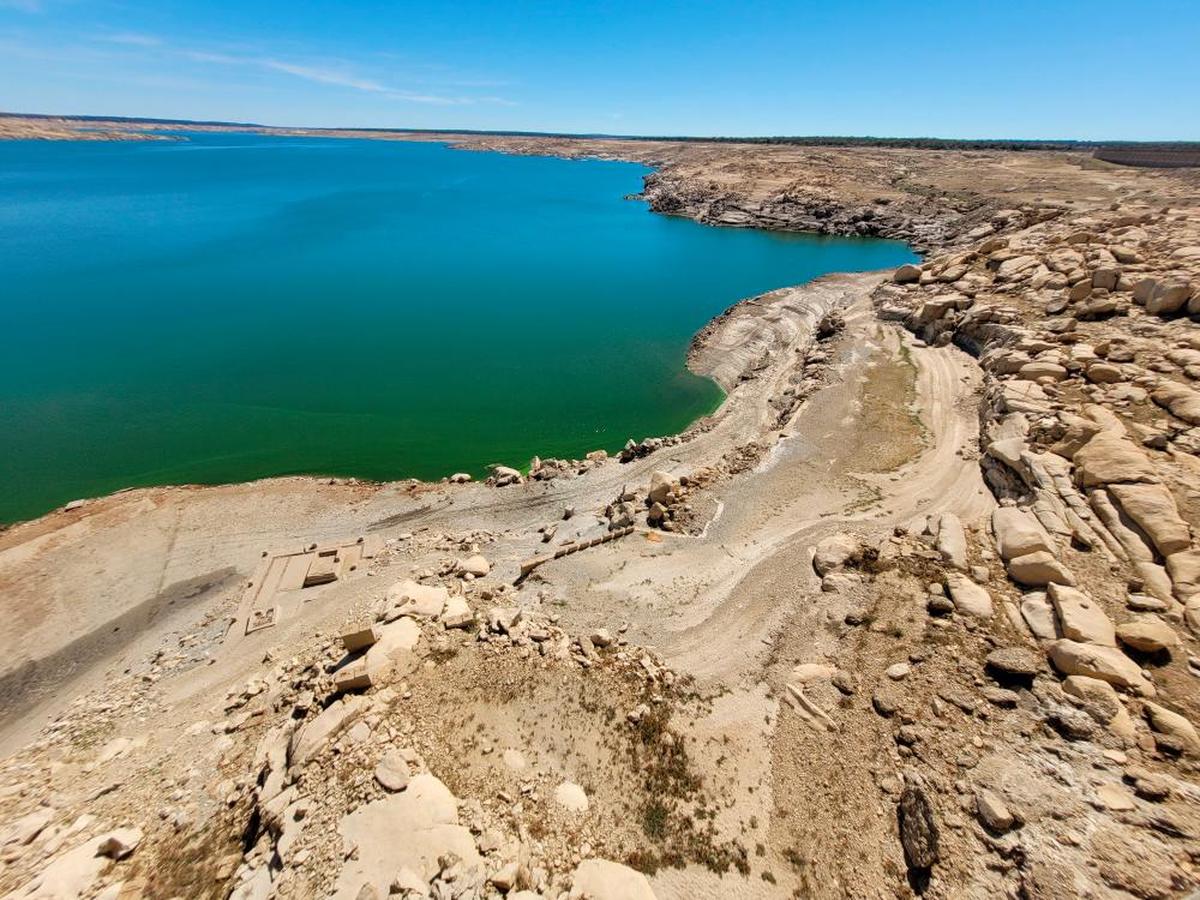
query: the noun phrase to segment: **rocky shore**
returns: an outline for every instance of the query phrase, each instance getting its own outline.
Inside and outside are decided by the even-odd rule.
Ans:
[[[693,344],[688,364],[728,391],[723,408],[681,436],[632,440],[620,457],[533,461],[526,472],[500,466],[487,482],[368,484],[291,479],[212,488],[153,488],[82,503],[0,533],[5,655],[26,668],[0,736],[0,890],[20,896],[675,898],[680,897],[1185,897],[1200,886],[1200,649],[1200,388],[1200,193],[1195,172],[1126,170],[1073,155],[680,145],[488,137],[462,141],[467,148],[654,159],[645,194],[653,209],[715,223],[905,237],[931,251],[923,263],[880,274],[834,276],[744,301],[707,326]],[[72,672],[38,667],[88,645]],[[120,622],[123,639],[87,644]]]

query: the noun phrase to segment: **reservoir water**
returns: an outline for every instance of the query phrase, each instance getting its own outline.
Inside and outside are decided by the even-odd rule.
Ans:
[[[176,142],[0,142],[0,307],[6,327],[0,358],[0,522],[33,517],[71,499],[149,484],[238,481],[273,475],[310,473],[386,479],[484,473],[490,463],[524,466],[532,455],[569,457],[679,430],[720,403],[720,389],[684,369],[688,340],[706,321],[741,298],[829,273],[890,267],[916,258],[903,243],[716,228],[655,214],[624,196],[640,191],[644,166],[463,152],[439,144],[196,133]]]

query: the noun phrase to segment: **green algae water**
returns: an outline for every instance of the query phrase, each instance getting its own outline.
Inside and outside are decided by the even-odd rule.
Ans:
[[[721,402],[720,389],[684,369],[687,344],[703,323],[741,298],[832,272],[891,267],[915,258],[903,243],[715,228],[652,213],[623,197],[640,189],[644,166],[456,151],[438,144],[195,133],[171,142],[0,142],[0,305],[5,325],[0,362],[0,522],[33,517],[71,499],[151,484],[238,481],[273,475],[310,473],[378,478],[438,478],[459,470],[482,474],[492,462],[523,466],[532,455],[570,457],[683,428]]]

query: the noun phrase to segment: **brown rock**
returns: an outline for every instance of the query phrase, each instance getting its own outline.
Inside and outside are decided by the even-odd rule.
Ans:
[[[901,841],[908,866],[913,869],[927,869],[939,860],[939,833],[932,806],[926,794],[922,781],[915,777],[909,777],[898,806],[898,817]]]
[[[1145,709],[1147,720],[1154,731],[1174,738],[1189,756],[1200,756],[1200,736],[1190,721],[1182,715],[1152,702],[1145,702]]]
[[[1119,482],[1155,482],[1157,478],[1153,465],[1138,446],[1124,437],[1111,432],[1099,432],[1074,455],[1076,480],[1085,488]]]
[[[1177,648],[1180,642],[1179,637],[1171,627],[1157,618],[1146,618],[1120,624],[1116,628],[1116,636],[1121,643],[1139,651],[1153,653]]]
[[[1016,557],[1007,562],[1009,575],[1017,582],[1029,586],[1043,586],[1053,583],[1071,585],[1075,584],[1075,578],[1050,552],[1040,551]]]
[[[1158,551],[1165,557],[1192,546],[1189,526],[1179,515],[1175,501],[1170,491],[1163,484],[1112,484],[1107,487],[1109,492],[1118,502],[1122,510],[1150,537]]]
[[[1052,583],[1048,587],[1048,595],[1054,607],[1062,635],[1070,640],[1110,647],[1116,647],[1116,637],[1113,623],[1104,611],[1092,598],[1072,587]]]
[[[1114,685],[1132,690],[1144,696],[1155,696],[1155,689],[1138,666],[1117,648],[1085,644],[1067,639],[1061,639],[1048,644],[1048,655],[1054,667],[1065,675],[1083,675],[1109,682]]]

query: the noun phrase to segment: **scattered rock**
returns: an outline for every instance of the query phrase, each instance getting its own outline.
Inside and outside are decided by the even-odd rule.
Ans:
[[[572,782],[562,782],[556,788],[554,794],[555,801],[564,808],[574,813],[584,813],[588,811],[589,805],[588,797],[582,787]]]

